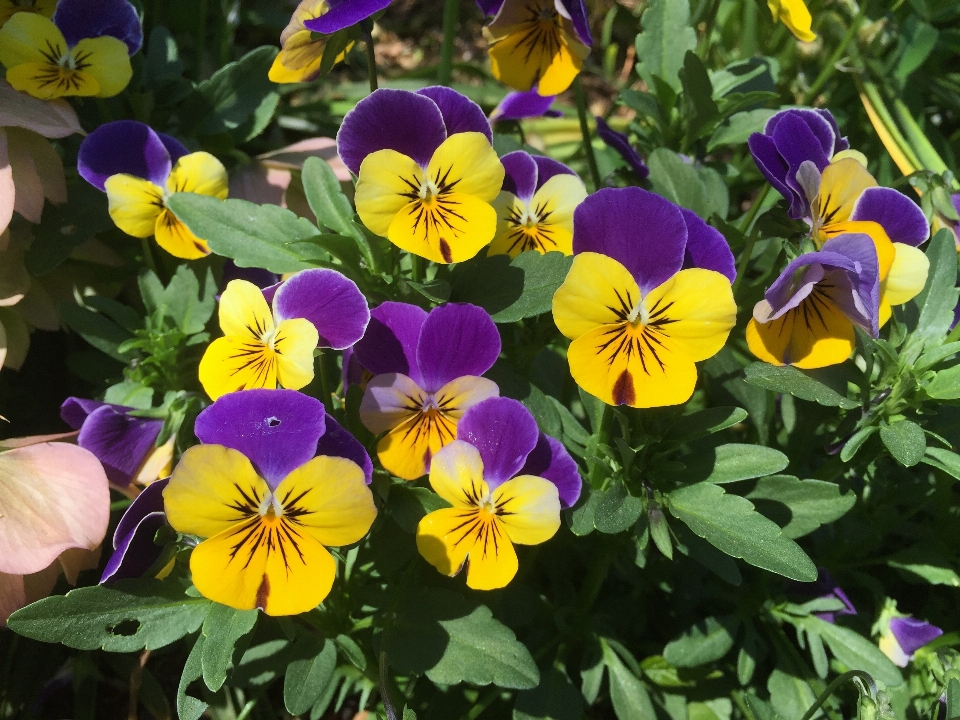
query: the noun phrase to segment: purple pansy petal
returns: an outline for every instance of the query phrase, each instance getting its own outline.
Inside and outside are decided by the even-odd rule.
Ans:
[[[805,118],[793,113],[782,118],[773,131],[772,137],[778,152],[787,164],[787,171],[783,181],[790,188],[802,195],[803,191],[796,178],[797,172],[804,161],[812,161],[821,173],[829,163],[832,156],[829,150],[824,149],[821,137],[816,134]],[[825,125],[825,121],[814,115]]]
[[[563,163],[548,157],[543,156],[533,155],[532,157],[537,166],[538,171],[537,182],[537,188],[538,190],[550,179],[555,176],[566,174],[580,178],[576,173]]]
[[[154,449],[156,440],[163,426],[163,420],[130,416],[125,412],[129,408],[106,404],[92,412],[84,422],[77,440],[79,446],[93,453],[102,464],[109,480],[116,485],[125,486],[136,476],[145,459]]]
[[[363,335],[370,318],[370,313],[364,296],[354,282],[340,273],[330,269],[317,268],[300,271],[282,283],[273,298],[273,306],[279,319],[305,318],[316,327],[320,337],[319,346],[342,350],[355,344]]]
[[[355,349],[351,347],[343,351],[342,358],[342,368],[341,372],[344,391],[352,385],[360,385],[363,380],[364,367],[360,362],[355,352]]]
[[[326,13],[317,18],[305,21],[303,26],[312,31],[325,34],[332,34],[340,30],[354,25],[382,10],[389,6],[391,0],[328,0],[329,9]]]
[[[481,376],[490,369],[500,354],[501,344],[499,333],[489,314],[481,308],[470,304],[458,304],[453,303],[432,309],[422,327],[417,348],[417,363],[423,378],[423,389],[430,393],[435,392],[448,382],[463,376]]]
[[[103,402],[75,397],[68,397],[61,406],[60,413],[62,419],[74,430],[79,430],[88,416],[97,409],[107,404]]]
[[[66,41],[71,47],[84,39],[111,36],[123,41],[127,45],[130,56],[134,54],[141,48],[143,40],[142,28],[135,8],[125,0],[60,0],[52,20],[63,34]]]
[[[521,149],[504,155],[501,159],[505,172],[502,189],[513,194],[528,204],[537,190],[538,168],[532,156]]]
[[[648,177],[649,169],[637,151],[630,145],[628,137],[624,134],[613,130],[600,116],[595,117],[597,134],[608,146],[615,150],[632,169],[642,178]]]
[[[447,136],[464,132],[480,132],[492,142],[492,132],[488,121],[479,105],[455,90],[442,86],[430,86],[417,91],[419,95],[427,97],[435,103],[440,110],[446,130]]]
[[[764,297],[770,304],[773,310],[772,320],[778,317],[786,310],[799,305],[799,300],[795,300],[793,294],[799,292],[799,288],[794,287],[795,280],[801,270],[811,267],[820,267],[821,271],[816,274],[815,278],[803,277],[803,284],[813,284],[823,278],[823,269],[839,268],[850,271],[855,271],[855,264],[843,254],[819,251],[804,254],[791,261],[767,290]]]
[[[918,246],[928,239],[930,229],[923,212],[918,205],[905,195],[891,188],[873,187],[865,189],[856,202],[851,217],[854,221],[875,221],[883,227],[891,241],[914,246]]]
[[[496,397],[482,401],[468,410],[460,420],[457,429],[457,439],[468,442],[478,449],[482,458],[484,479],[492,490],[518,474],[537,444],[539,433],[537,424],[531,413],[518,400]]]
[[[736,269],[733,255],[725,238],[719,231],[710,226],[692,211],[682,208],[681,212],[687,228],[687,241],[684,258],[683,268],[701,268],[715,271],[724,275],[732,284],[736,277]]]
[[[574,213],[573,253],[593,252],[606,255],[620,262],[634,277],[644,294],[663,283],[681,269],[684,257],[687,229],[679,207],[660,196],[636,187],[618,189],[606,188],[593,193],[577,207]]]
[[[119,548],[121,543],[131,535],[142,520],[151,513],[164,513],[163,490],[169,482],[169,478],[157,481],[147,486],[133,501],[120,520],[113,537],[113,548]]]
[[[116,548],[106,564],[100,583],[104,584],[124,579],[133,579],[142,577],[161,556],[163,548],[154,542],[157,531],[167,522],[164,512],[152,512],[140,519],[132,532],[125,536]]]
[[[838,273],[838,278],[844,286],[849,285],[851,292],[839,294],[833,292],[833,297],[839,308],[850,320],[864,328],[874,337],[879,336],[879,314],[880,282],[879,261],[875,245],[870,237],[864,234],[851,233],[836,236],[823,245],[823,251],[843,254],[856,264],[853,272]]]
[[[576,504],[582,488],[582,480],[576,463],[564,447],[561,442],[540,432],[536,446],[518,474],[542,477],[557,486],[562,507],[569,508]]]
[[[838,124],[836,120],[830,111],[826,109],[814,109],[814,111],[830,125],[835,138],[832,151],[832,155],[850,148],[847,138],[841,136]]]
[[[156,132],[157,135],[166,149],[170,157],[171,163],[174,164],[182,157],[191,153],[179,140],[165,133]]]
[[[760,133],[753,133],[748,139],[748,147],[758,168],[773,188],[790,203],[789,214],[795,220],[805,215],[808,205],[803,194],[787,186],[784,181],[789,168],[778,152],[774,141],[769,137]]]
[[[585,5],[584,0],[559,0],[558,6],[563,8],[571,21],[580,39],[585,45],[590,46],[594,43],[590,30],[588,16]]]
[[[900,647],[908,656],[912,656],[917,650],[943,634],[943,630],[929,623],[910,617],[895,617],[890,620],[890,630]]]
[[[504,2],[504,0],[476,0],[478,6],[483,13],[488,16],[497,14]]]
[[[375,375],[390,373],[400,373],[406,375],[422,388],[423,380],[417,360],[417,346],[422,328],[428,316],[427,312],[415,305],[387,301],[371,311],[371,318],[364,336],[354,347],[356,355],[362,365]]]
[[[280,278],[278,275],[262,268],[252,268],[238,267],[232,259],[227,259],[223,267],[221,286],[225,288],[230,281],[237,279],[245,280],[252,283],[262,289],[275,285],[279,286]],[[272,295],[268,302],[272,302]]]
[[[127,174],[142,178],[163,186],[170,173],[172,165],[170,155],[161,138],[146,124],[130,120],[119,120],[102,125],[84,139],[80,146],[78,158],[78,171],[82,177],[99,190],[104,191],[104,183],[112,175]]]
[[[527,92],[516,91],[508,93],[492,112],[489,119],[491,123],[501,120],[518,120],[529,118],[545,116],[552,117],[562,117],[562,112],[549,109],[556,97],[540,95],[535,89]]]
[[[237,450],[249,459],[271,488],[275,488],[289,473],[315,456],[318,441],[324,432],[326,424],[325,409],[320,401],[296,391],[279,389],[253,389],[226,394],[200,413],[196,419],[194,433],[204,444],[217,444]]]
[[[392,149],[409,157],[423,167],[427,166],[434,152],[447,137],[442,114],[436,103],[429,98],[410,91],[389,89],[378,89],[362,100],[345,116],[337,136],[338,152],[345,165],[357,176],[364,158],[376,151],[384,149]]]
[[[353,461],[363,469],[366,485],[372,482],[373,465],[370,457],[363,445],[348,431],[328,415],[325,420],[326,428],[319,440],[316,449],[316,455],[325,456],[341,457]]]

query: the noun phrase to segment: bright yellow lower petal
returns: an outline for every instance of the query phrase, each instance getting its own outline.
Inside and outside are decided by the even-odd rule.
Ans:
[[[925,254],[919,249],[902,243],[894,243],[895,256],[881,294],[881,303],[893,306],[902,305],[917,296],[925,286],[929,270],[929,261]]]
[[[589,252],[577,255],[565,280],[555,294],[553,300],[553,317],[560,332],[570,339],[575,339],[600,326],[620,322],[640,300],[640,290],[632,275],[617,261],[604,255]]]
[[[476,507],[478,499],[486,497],[489,493],[489,488],[483,477],[483,463],[479,450],[469,443],[461,440],[455,440],[442,449],[434,458],[430,470],[430,484],[434,491],[455,508],[463,509]]]
[[[376,376],[367,383],[359,411],[361,421],[370,432],[377,434],[391,430],[410,419],[420,411],[427,399],[428,394],[409,377],[399,373],[389,373]]]
[[[643,299],[650,326],[660,326],[680,351],[695,362],[710,358],[722,349],[736,321],[737,310],[729,280],[718,272],[702,269],[686,269],[679,272],[669,280],[653,290]]]
[[[881,281],[885,280],[889,272],[895,256],[895,247],[881,224],[871,221],[846,221],[826,224],[821,229],[821,236],[824,240],[846,233],[859,233],[866,234],[872,239],[877,250],[880,277]]]
[[[562,227],[573,233],[573,215],[576,208],[588,196],[584,183],[575,175],[561,174],[550,178],[536,193],[532,201],[532,209],[542,222],[549,225]]]
[[[471,196],[485,202],[490,203],[497,197],[501,189],[505,174],[504,168],[490,142],[484,134],[477,132],[463,132],[451,135],[435,150],[427,169],[427,176],[443,194],[445,187],[452,193]]]
[[[228,196],[228,175],[222,163],[214,156],[205,152],[196,152],[182,157],[175,163],[167,180],[167,188],[170,193],[183,192],[189,192],[224,199]]]
[[[779,318],[762,324],[751,318],[746,330],[746,338],[750,351],[759,359],[775,365],[791,365],[803,369],[814,369],[842,363],[848,359],[855,345],[855,332],[852,324],[835,306],[814,290],[798,307],[789,311]]]
[[[355,200],[357,212],[364,225],[379,236],[387,237],[392,222],[399,213],[416,198],[416,193],[423,183],[424,173],[414,160],[394,150],[380,150],[367,156],[361,164],[356,187]]]
[[[15,13],[0,29],[0,63],[9,69],[27,63],[51,63],[56,64],[68,53],[68,46],[62,34],[53,21],[36,13]]]
[[[14,89],[44,100],[71,96],[86,97],[100,95],[100,85],[89,72],[65,69],[53,63],[44,62],[42,63],[26,63],[10,68],[6,74],[7,81]]]
[[[803,0],[767,0],[768,6],[775,21],[780,21],[800,40],[804,42],[813,42],[817,36],[811,31],[812,17]]]
[[[277,355],[267,344],[242,336],[227,336],[215,340],[207,349],[199,365],[199,379],[205,391],[214,400],[225,394],[241,390],[262,388],[273,389],[277,388]]]
[[[275,494],[282,506],[284,519],[326,547],[339,547],[356,543],[366,535],[377,515],[372,493],[366,485],[363,470],[355,462],[339,457],[318,456],[290,473],[277,488]]]
[[[167,252],[175,257],[186,259],[198,259],[210,254],[209,247],[206,242],[195,235],[168,209],[164,209],[157,218],[155,229],[155,237],[157,244]]]
[[[240,336],[259,340],[272,333],[274,326],[273,316],[260,288],[246,280],[231,280],[221,296],[218,314],[221,330],[228,336]]]
[[[516,544],[533,545],[545,542],[551,538],[560,527],[560,516],[561,506],[556,485],[540,477],[525,475],[511,479],[499,486],[493,493],[493,500],[497,510],[498,518],[511,541]]]
[[[397,477],[407,480],[414,480],[426,474],[432,459],[440,449],[454,440],[456,436],[456,421],[435,408],[426,411],[418,412],[409,419],[386,434],[379,442],[377,448],[378,456],[384,468]]]
[[[120,174],[109,177],[104,186],[107,194],[111,218],[120,230],[134,237],[143,238],[149,237],[155,233],[158,218],[164,210],[162,188],[146,180],[129,175]]]
[[[96,97],[114,97],[126,88],[132,77],[132,70],[127,44],[114,37],[105,35],[100,37],[81,40],[70,50],[78,71],[92,76],[100,87]]]
[[[466,583],[473,590],[492,590],[506,587],[515,576],[518,569],[518,559],[513,544],[507,535],[503,524],[499,518],[490,518],[475,530],[476,540],[468,555],[468,565]]]
[[[258,506],[270,491],[266,482],[258,476],[249,460],[239,451],[217,445],[197,445],[186,450],[175,468],[168,484],[163,493],[167,521],[179,532],[202,537],[211,537],[228,530],[248,516],[242,509],[250,505]]]
[[[268,74],[268,78],[273,82],[281,84],[288,83],[308,82],[314,80],[318,76],[323,54],[326,44],[324,40],[312,40],[313,33],[308,30],[299,30],[290,35],[274,62]]]
[[[485,378],[474,376],[462,376],[451,381],[442,387],[433,395],[438,406],[450,420],[458,421],[468,409],[482,401],[499,395],[499,388],[494,382]]]
[[[282,321],[277,328],[274,343],[277,371],[277,379],[279,386],[297,391],[309,384],[314,378],[314,352],[319,342],[319,335],[314,325],[306,319],[297,318]]]
[[[850,219],[856,201],[866,189],[877,185],[876,179],[854,158],[846,157],[828,165],[822,173],[819,193],[812,208],[816,226],[845,222]]]
[[[549,64],[543,72],[537,85],[538,94],[546,96],[559,94],[567,90],[581,70],[585,59],[589,54],[589,48],[581,43],[571,32],[564,31],[561,35],[561,44],[552,57]]]
[[[414,201],[403,207],[391,223],[387,236],[390,241],[402,249],[435,262],[446,264],[465,261],[473,257],[495,237],[497,218],[496,212],[490,204],[473,196],[460,193],[449,193],[436,196],[426,201]]]
[[[427,514],[418,524],[416,539],[418,550],[424,559],[444,575],[455,576],[462,568],[473,545],[474,537],[470,532],[478,520],[479,510],[475,508],[445,508]]]

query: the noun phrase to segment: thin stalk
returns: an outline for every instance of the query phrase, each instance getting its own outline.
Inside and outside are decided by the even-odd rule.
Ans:
[[[323,403],[333,415],[334,407],[333,398],[330,387],[329,376],[326,359],[326,353],[322,351],[317,358],[321,383],[321,389],[323,396]]]
[[[855,678],[859,678],[871,688],[873,696],[876,692],[876,684],[872,677],[868,673],[858,670],[851,670],[839,676],[829,684],[816,700],[814,704],[804,715],[800,720],[810,720],[828,698],[844,683]]]
[[[385,712],[388,720],[398,720],[398,715],[393,705],[389,694],[388,679],[387,656],[386,651],[381,649],[379,656],[379,674],[381,698],[383,703]]]
[[[705,29],[700,41],[698,49],[698,55],[705,60],[710,49],[710,38],[712,34],[719,8],[720,0],[712,0],[705,16]]]
[[[417,255],[412,254],[410,255],[411,263],[411,280],[417,283],[421,283],[423,278],[423,262],[421,257]]]
[[[575,79],[573,83],[581,132],[583,140],[583,144],[592,181],[594,185],[594,190],[600,189],[602,185],[602,181],[591,141],[585,95],[579,74]]]
[[[866,1],[861,4],[860,10],[852,20],[850,25],[841,42],[830,56],[823,68],[805,95],[803,101],[804,105],[809,105],[829,79],[833,76],[837,69],[837,63],[843,55],[847,47],[856,35],[859,30],[861,22],[865,15],[868,3]]]
[[[460,0],[445,0],[443,15],[443,41],[441,51],[441,56],[438,71],[438,82],[442,85],[450,85],[452,77],[452,68],[456,34],[459,23]]]
[[[893,103],[893,110],[896,117],[906,134],[908,141],[918,158],[922,162],[925,169],[941,174],[950,169],[930,142],[905,104],[898,98],[894,98]]]
[[[375,50],[375,44],[372,35],[372,26],[367,29],[365,41],[368,66],[368,72],[369,86],[371,93],[378,89],[378,83]]]
[[[240,713],[236,716],[236,720],[245,720],[247,719],[259,700],[259,696],[250,700],[245,704]]]
[[[923,166],[910,145],[903,136],[888,110],[876,85],[870,81],[865,82],[858,76],[854,74],[854,80],[857,86],[861,101],[876,132],[888,152],[900,170],[905,175],[909,175]]]
[[[757,238],[756,233],[750,233],[747,237],[747,241],[737,269],[737,275],[732,287],[734,293],[742,281],[752,255]],[[770,185],[765,185],[748,211],[745,215],[740,227],[741,232],[747,233],[754,221],[770,190]]]
[[[597,432],[597,446],[609,444],[609,438],[613,416],[613,412],[610,406],[605,403],[602,404],[601,415]],[[601,465],[599,458],[595,458],[593,464],[590,468],[589,479],[591,487],[596,487],[596,484],[599,479],[599,472]]]
[[[141,238],[141,246],[145,264],[154,274],[158,274],[156,265],[150,244],[149,238]]]

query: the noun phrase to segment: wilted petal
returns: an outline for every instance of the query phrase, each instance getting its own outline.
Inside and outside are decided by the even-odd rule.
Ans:
[[[485,400],[472,407],[463,415],[457,427],[457,439],[469,443],[478,449],[483,463],[483,476],[491,490],[518,475],[538,441],[539,433],[536,422],[530,412],[516,400],[498,397]]]
[[[370,315],[365,298],[353,281],[336,271],[329,269],[309,269],[297,273],[284,282],[276,292],[272,303],[279,319],[303,318],[311,322],[320,334],[320,347],[330,347],[339,350],[352,346],[362,337],[370,319]]]
[[[0,236],[5,232],[12,218],[15,202],[15,187],[12,168],[9,161],[6,132],[0,128]]]
[[[599,116],[595,118],[597,134],[606,144],[617,152],[623,159],[637,174],[641,179],[649,176],[649,169],[636,149],[629,143],[629,139],[625,134],[615,131],[606,123],[604,119]]]
[[[562,113],[557,110],[550,110],[551,105],[557,96],[548,96],[540,95],[535,89],[527,92],[514,91],[507,94],[490,115],[489,119],[491,123],[501,120],[518,120],[529,118],[545,116],[550,117],[561,117]]]
[[[0,127],[20,127],[40,134],[48,138],[63,138],[75,133],[83,132],[75,112],[68,102],[61,100],[44,101],[14,90],[4,79],[0,78]]]
[[[161,554],[161,548],[153,542],[157,530],[166,522],[164,513],[163,492],[169,480],[164,479],[150,485],[140,493],[127,509],[119,522],[113,538],[114,551],[106,565],[100,581],[104,583],[122,579],[140,577],[154,564]]]

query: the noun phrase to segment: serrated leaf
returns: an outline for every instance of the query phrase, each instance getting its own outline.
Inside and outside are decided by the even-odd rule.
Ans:
[[[917,464],[922,460],[926,450],[926,437],[922,427],[909,420],[902,421],[889,424],[884,423],[880,427],[880,438],[893,457],[906,467],[911,467]]]
[[[718,126],[707,142],[707,151],[710,152],[723,145],[743,145],[753,132],[762,132],[767,122],[777,111],[770,109],[757,109],[737,113],[728,118],[725,122]]]
[[[719,111],[713,99],[713,90],[709,76],[701,59],[694,52],[687,50],[683,60],[683,66],[679,71],[687,113],[687,136],[692,141],[696,140],[704,128],[719,118]]]
[[[277,95],[277,86],[268,79],[268,72],[278,51],[275,47],[265,46],[254,49],[235,62],[227,64],[197,86],[196,94],[187,101],[181,111],[185,126],[185,134],[214,135],[238,129],[248,124],[250,119],[270,97]],[[252,128],[243,128],[249,131],[242,134],[241,141],[248,140]]]
[[[688,628],[664,647],[663,657],[669,662],[678,667],[689,668],[707,664],[720,659],[732,649],[735,637],[739,629],[740,621],[736,616],[730,615],[718,618],[708,617]]]
[[[332,679],[336,664],[337,655],[334,643],[314,635],[307,635],[298,640],[293,651],[300,657],[290,662],[286,670],[284,680],[284,704],[288,712],[294,716],[306,714],[317,701]]]
[[[647,84],[652,86],[650,75],[656,75],[675,91],[680,91],[679,71],[682,66],[686,52],[696,47],[696,33],[691,26],[688,0],[651,0],[641,19],[642,31],[636,38],[637,57],[642,59],[637,68],[639,74],[647,80]]]
[[[895,687],[904,681],[899,669],[886,656],[876,644],[854,631],[834,623],[829,623],[811,615],[805,622],[818,633],[838,660],[851,669],[866,671],[889,687]]]
[[[203,622],[202,635],[204,639],[201,659],[204,682],[211,691],[218,692],[226,680],[227,672],[232,664],[235,647],[240,639],[252,631],[260,613],[257,609],[246,611],[238,610],[215,602],[210,608]]]
[[[943,400],[951,400],[960,399],[960,365],[957,365],[938,371],[934,377],[924,388],[925,391],[931,398]]]
[[[618,482],[606,492],[594,491],[600,496],[596,503],[594,513],[594,525],[598,531],[608,534],[615,534],[628,529],[635,524],[643,511],[643,503],[641,499],[630,495],[622,482]]]
[[[177,695],[177,703],[178,719],[183,720],[198,720],[209,706],[204,702],[185,693],[191,683],[199,679],[202,675],[202,655],[204,638],[201,634],[197,639],[185,663],[178,686]]]
[[[783,535],[777,525],[756,511],[750,501],[738,496],[726,494],[719,485],[703,482],[669,493],[669,509],[672,514],[687,525],[693,532],[729,555],[740,558],[753,565],[801,582],[813,582],[817,576],[816,567],[799,545]]]
[[[690,460],[685,460],[687,469],[682,473],[686,482],[705,481],[715,484],[724,484],[778,473],[787,467],[789,460],[786,455],[772,448],[756,445],[732,443],[701,451]]]
[[[844,396],[811,375],[791,366],[778,367],[762,362],[755,362],[745,368],[744,377],[746,382],[772,391],[789,394],[802,399],[816,402],[821,405],[849,409],[859,407],[860,403]]]
[[[836,521],[850,510],[856,502],[856,493],[849,491],[843,493],[835,483],[817,480],[801,480],[793,476],[777,475],[759,479],[753,489],[746,496],[760,512],[781,525],[784,536],[793,539],[809,534],[822,525]],[[778,512],[777,505],[785,506],[785,512]]]

